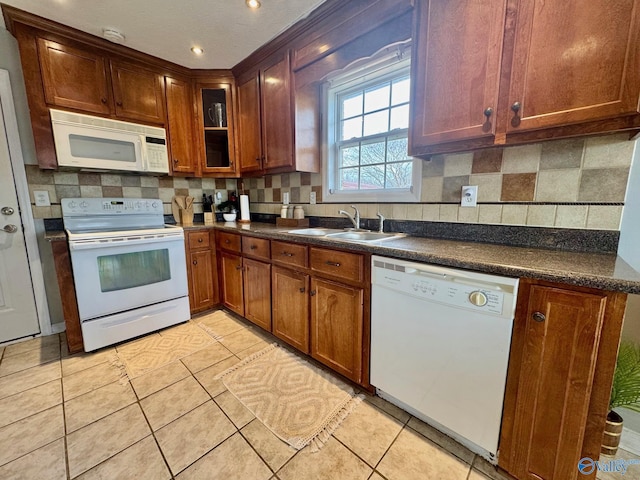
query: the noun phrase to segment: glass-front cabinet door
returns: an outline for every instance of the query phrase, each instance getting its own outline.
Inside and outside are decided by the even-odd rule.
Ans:
[[[234,177],[238,175],[236,166],[233,127],[233,91],[231,83],[199,83],[197,88],[199,112],[201,164],[202,176],[213,175],[220,177]]]

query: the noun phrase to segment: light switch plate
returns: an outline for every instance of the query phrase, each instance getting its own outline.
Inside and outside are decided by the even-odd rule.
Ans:
[[[316,192],[312,191],[311,193],[310,191],[310,204],[312,205],[316,204]]]
[[[290,202],[289,192],[283,192],[283,204],[288,205]]]
[[[478,186],[463,186],[462,188],[461,207],[476,207],[477,205]]]
[[[34,189],[33,193],[35,202],[35,206],[45,207],[47,206],[51,206],[49,194],[49,192],[45,190],[46,191],[35,191]]]

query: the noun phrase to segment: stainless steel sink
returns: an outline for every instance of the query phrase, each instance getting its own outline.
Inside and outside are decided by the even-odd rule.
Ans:
[[[319,228],[307,228],[303,229],[290,230],[286,233],[305,236],[326,236],[332,233],[338,231],[333,229]]]
[[[399,233],[364,232],[341,232],[339,233],[335,233],[327,234],[326,237],[329,238],[347,241],[369,243],[379,241],[388,240],[405,236],[405,234]]]

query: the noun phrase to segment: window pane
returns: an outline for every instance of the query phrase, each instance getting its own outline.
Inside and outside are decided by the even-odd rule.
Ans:
[[[401,103],[405,103],[409,102],[410,94],[410,81],[408,77],[406,78],[393,81],[392,92],[392,105],[397,105]]]
[[[398,138],[388,141],[387,146],[387,162],[396,162],[406,160],[410,160],[410,157],[408,155],[408,141],[407,136],[403,138]]]
[[[383,164],[374,166],[362,167],[361,172],[360,189],[383,189],[384,187],[385,168]]]
[[[387,132],[388,130],[389,113],[388,109],[383,111],[370,114],[364,116],[364,136]]]
[[[404,129],[408,128],[409,124],[409,105],[402,105],[404,106],[395,107],[391,109],[391,119],[390,130],[399,129]]]
[[[363,165],[379,163],[384,163],[385,159],[385,142],[383,141],[381,142],[363,143],[361,147],[361,164]]]
[[[363,101],[363,97],[361,91],[348,97],[342,97],[342,118],[347,118],[363,114],[362,113]]]
[[[97,258],[99,278],[102,292],[108,292],[128,289],[169,280],[171,276],[168,249],[161,249],[147,251],[101,256]]]
[[[359,146],[353,147],[342,147],[340,150],[340,157],[341,161],[340,163],[340,167],[358,166],[359,162]]]
[[[366,91],[365,92],[365,113],[380,109],[389,107],[390,93],[390,84],[384,84],[386,85],[374,87]]]
[[[358,190],[358,180],[359,168],[348,168],[340,170],[340,190]]]
[[[342,126],[342,140],[348,140],[354,138],[358,138],[362,136],[362,117],[357,117],[352,119],[343,121]]]
[[[408,188],[411,186],[412,170],[412,162],[403,162],[401,163],[393,163],[387,164],[386,183],[386,188]]]

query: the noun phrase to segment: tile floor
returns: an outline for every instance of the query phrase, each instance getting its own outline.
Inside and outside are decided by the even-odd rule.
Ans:
[[[39,338],[0,348],[0,479],[180,479],[233,480],[368,479],[507,480],[489,464],[454,441],[398,408],[377,397],[367,397],[335,432],[320,452],[296,451],[278,439],[265,427],[214,377],[248,355],[260,350],[273,341],[273,337],[221,311],[194,319],[217,334],[219,343],[126,382],[121,370],[113,361],[117,350],[144,348],[144,342],[136,341],[88,354],[67,355],[64,334]]]

